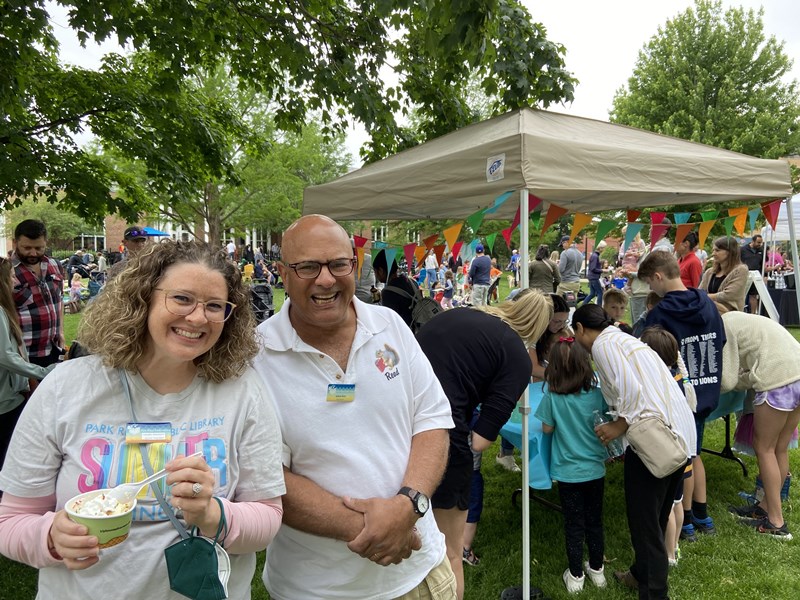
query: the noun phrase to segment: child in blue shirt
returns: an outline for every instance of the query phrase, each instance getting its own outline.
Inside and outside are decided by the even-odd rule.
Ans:
[[[558,482],[558,489],[563,512],[567,555],[569,566],[562,577],[569,593],[577,593],[583,589],[585,571],[594,585],[601,588],[606,586],[603,563],[604,553],[604,535],[602,521],[606,451],[594,431],[594,410],[604,415],[608,408],[596,380],[588,352],[571,337],[560,337],[550,350],[544,375],[547,387],[535,415],[543,424],[544,433],[553,433],[550,470],[552,478]],[[588,547],[589,561],[583,563],[583,549],[584,539]]]

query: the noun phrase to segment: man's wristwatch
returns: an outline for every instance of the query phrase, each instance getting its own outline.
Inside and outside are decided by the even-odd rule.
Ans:
[[[405,486],[398,491],[397,495],[402,495],[406,496],[411,500],[413,507],[415,513],[420,516],[424,516],[427,512],[429,510],[430,504],[429,498],[423,493],[409,487]]]

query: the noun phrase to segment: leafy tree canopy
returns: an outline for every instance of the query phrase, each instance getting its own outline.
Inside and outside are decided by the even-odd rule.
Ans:
[[[13,233],[15,229],[23,220],[32,219],[40,220],[46,224],[48,245],[53,248],[61,250],[71,249],[75,238],[83,234],[92,234],[96,232],[97,228],[86,222],[73,213],[60,209],[50,202],[35,202],[28,198],[16,208],[5,213],[5,219],[6,235],[9,239],[13,239]]]
[[[83,41],[112,39],[137,51],[132,57],[108,56],[98,72],[61,65],[44,0],[0,1],[0,115],[0,196],[8,202],[39,193],[91,219],[115,211],[130,219],[154,206],[136,180],[76,146],[71,136],[89,127],[104,146],[117,145],[145,160],[148,177],[173,191],[186,179],[188,188],[196,185],[187,170],[237,182],[230,140],[249,139],[252,131],[220,99],[184,94],[186,78],[226,64],[236,81],[269,99],[275,108],[274,123],[279,130],[299,132],[311,114],[321,115],[324,134],[340,134],[353,119],[363,123],[371,138],[362,155],[370,161],[422,140],[407,138],[396,117],[412,105],[422,111],[425,137],[439,135],[469,122],[469,111],[460,91],[468,74],[477,73],[497,112],[531,104],[544,106],[572,98],[574,81],[563,65],[564,48],[547,41],[545,32],[515,0],[376,0],[303,2],[267,0],[201,3],[185,0],[62,0],[69,13],[69,24]],[[398,83],[385,84],[385,69],[393,69]],[[110,194],[114,186],[126,193]]]
[[[783,79],[793,64],[784,51],[784,43],[764,34],[763,8],[757,12],[736,8],[723,9],[720,0],[697,0],[696,5],[666,23],[640,52],[627,88],[621,88],[614,97],[611,121],[765,158],[776,158],[798,152],[800,148],[800,105],[796,80],[787,84]]]

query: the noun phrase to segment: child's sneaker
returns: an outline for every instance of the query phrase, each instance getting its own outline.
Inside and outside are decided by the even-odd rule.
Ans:
[[[692,523],[696,532],[706,535],[716,535],[716,529],[713,522],[711,517],[708,517],[704,519],[699,519],[693,518]]]
[[[569,593],[577,593],[582,591],[584,586],[585,577],[582,575],[578,578],[573,576],[568,567],[563,574],[562,578],[565,584],[566,588]]]
[[[595,570],[590,567],[589,561],[584,562],[584,569],[585,573],[588,577],[592,584],[599,588],[605,588],[607,584],[606,579],[604,573],[604,566],[601,565],[601,568],[599,570]]]
[[[679,539],[689,542],[693,542],[697,541],[694,525],[690,523],[682,526],[680,534]]]
[[[496,455],[496,464],[500,465],[505,469],[509,471],[517,473],[521,472],[520,468],[517,464],[515,459],[513,455]]]
[[[730,505],[728,509],[734,517],[743,520],[750,520],[755,519],[759,520],[764,518],[768,515],[757,503],[752,505],[747,505],[738,507]]]
[[[756,528],[757,533],[772,537],[776,539],[787,541],[791,541],[793,538],[787,527],[786,522],[780,527],[774,526],[767,517],[761,521],[761,522]]]

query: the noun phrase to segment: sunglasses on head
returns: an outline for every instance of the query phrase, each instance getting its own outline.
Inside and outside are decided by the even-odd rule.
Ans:
[[[147,237],[148,233],[142,230],[133,230],[129,232],[128,232],[126,236],[124,237],[132,239]]]

